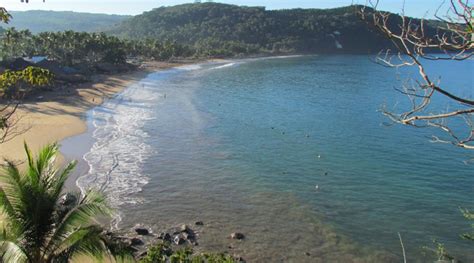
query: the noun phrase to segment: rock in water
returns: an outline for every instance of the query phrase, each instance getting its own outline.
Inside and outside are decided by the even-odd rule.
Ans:
[[[191,231],[191,229],[185,224],[183,224],[180,229],[181,229],[181,232],[183,232],[187,233]]]
[[[173,241],[176,245],[181,245],[185,243],[186,241],[185,237],[181,234],[180,234],[176,236],[175,237]]]
[[[241,233],[237,232],[235,232],[231,234],[231,238],[234,239],[239,240],[243,240],[245,237],[245,235]]]
[[[172,238],[170,234],[168,233],[162,232],[158,237],[158,239],[163,239],[161,240],[171,242],[172,240]]]
[[[194,225],[198,226],[202,226],[205,224],[201,221],[198,221],[194,223],[196,224]]]
[[[144,243],[141,239],[137,238],[132,238],[131,240],[130,238],[131,245],[134,246],[139,246],[144,245]]]
[[[145,228],[136,228],[135,231],[138,235],[144,235],[142,236],[146,235],[149,235],[149,230]]]
[[[69,206],[76,204],[78,200],[77,196],[73,194],[67,193],[63,195],[60,200],[61,205],[68,207]]]

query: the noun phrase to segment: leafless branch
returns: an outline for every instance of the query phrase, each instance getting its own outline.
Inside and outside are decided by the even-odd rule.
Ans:
[[[451,139],[444,139],[434,136],[432,141],[447,143],[468,149],[474,149],[473,141],[474,131],[472,124],[472,117],[474,113],[474,99],[454,93],[455,88],[442,86],[439,78],[435,78],[427,73],[424,65],[427,60],[434,61],[439,60],[462,61],[473,58],[474,43],[473,24],[473,7],[468,0],[449,0],[450,7],[445,15],[440,15],[441,4],[435,14],[436,20],[414,19],[405,16],[403,7],[401,16],[395,16],[390,13],[377,10],[379,0],[369,0],[366,4],[372,8],[364,7],[359,12],[362,19],[390,40],[396,48],[396,53],[389,49],[380,52],[376,58],[375,62],[386,67],[393,68],[412,67],[417,69],[418,78],[405,81],[402,88],[395,88],[399,92],[408,97],[411,107],[398,114],[383,108],[382,113],[394,122],[415,127],[434,127],[444,132]],[[435,98],[444,97],[459,109],[436,114],[429,113],[429,107],[432,103],[435,94],[440,95]],[[448,126],[445,121],[452,118],[463,118],[470,132],[466,138],[460,139],[457,134],[460,130]]]

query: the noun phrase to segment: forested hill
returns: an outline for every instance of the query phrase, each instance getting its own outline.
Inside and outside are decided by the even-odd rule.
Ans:
[[[267,10],[263,7],[248,7],[215,3],[202,3],[200,4],[187,4],[169,7],[161,7],[134,17],[120,24],[109,32],[122,37],[138,39],[149,38],[173,40],[179,43],[192,45],[198,50],[212,50],[217,54],[226,55],[240,53],[258,53],[259,51],[275,53],[359,53],[376,52],[390,44],[384,38],[370,31],[365,23],[359,19],[355,12],[355,7],[347,7],[332,9],[307,9]]]
[[[63,31],[67,30],[91,32],[95,32],[102,31],[115,25],[131,17],[132,16],[111,15],[73,12],[43,11],[36,10],[34,11],[12,11],[11,14],[13,18],[8,25],[4,27],[14,27],[17,29],[29,29],[31,32],[36,33],[50,31]]]

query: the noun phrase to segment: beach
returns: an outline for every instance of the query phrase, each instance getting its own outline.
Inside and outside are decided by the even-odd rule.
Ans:
[[[18,121],[15,131],[20,133],[10,140],[0,145],[0,157],[6,159],[16,161],[20,161],[24,160],[25,156],[23,144],[26,142],[34,153],[48,143],[59,142],[66,138],[83,133],[88,129],[85,120],[85,112],[94,107],[101,104],[105,100],[153,72],[170,68],[183,64],[184,63],[154,62],[147,62],[142,65],[136,70],[130,72],[107,75],[96,75],[92,77],[92,82],[85,83],[68,87],[64,87],[50,91],[44,91],[25,101],[18,109],[16,113],[16,118]]]

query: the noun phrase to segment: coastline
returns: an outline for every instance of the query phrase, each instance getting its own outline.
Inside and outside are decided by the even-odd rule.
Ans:
[[[130,72],[107,75],[96,75],[92,77],[92,82],[85,83],[55,90],[42,92],[36,99],[30,99],[24,102],[17,110],[17,130],[21,133],[10,140],[2,144],[0,148],[0,158],[5,159],[22,162],[25,158],[23,143],[26,142],[34,153],[48,143],[60,142],[69,137],[81,134],[87,131],[86,112],[92,108],[101,104],[107,99],[122,91],[134,83],[139,81],[151,73],[179,66],[185,64],[196,63],[196,60],[191,62],[149,62],[145,63],[135,70]],[[61,162],[65,158],[61,156]]]

